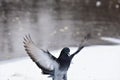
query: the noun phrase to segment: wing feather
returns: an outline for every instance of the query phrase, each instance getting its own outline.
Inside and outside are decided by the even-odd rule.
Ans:
[[[47,71],[51,71],[55,69],[54,68],[58,66],[58,62],[57,64],[56,59],[52,54],[51,55],[49,51],[45,51],[41,49],[40,49],[37,47],[36,46],[32,40],[30,36],[25,36],[24,40],[23,44],[24,42],[24,46],[27,53],[30,57],[43,71],[43,73],[47,73]]]

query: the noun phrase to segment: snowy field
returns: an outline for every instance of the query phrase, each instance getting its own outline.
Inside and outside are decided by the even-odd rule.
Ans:
[[[99,46],[101,45],[97,45],[95,46],[85,47],[80,53],[76,55],[72,61],[71,65],[68,71],[68,80],[120,80],[120,45],[113,45],[109,46],[105,45]],[[51,78],[49,78],[46,76],[41,74],[41,70],[35,65],[29,57],[25,57],[25,58],[16,59],[7,61],[4,61],[0,62],[0,80],[51,80]],[[60,50],[55,50],[57,51],[51,51],[52,54],[56,56],[60,55],[58,54]],[[78,48],[72,47],[71,48],[71,53],[75,51]]]

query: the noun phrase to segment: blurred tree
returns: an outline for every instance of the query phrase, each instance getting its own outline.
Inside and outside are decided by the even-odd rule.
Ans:
[[[13,51],[12,42],[10,35],[10,29],[8,21],[9,19],[9,15],[8,17],[10,10],[9,12],[9,7],[5,1],[3,0],[1,1],[2,13],[2,24],[4,25],[1,26],[2,28],[1,27],[2,31],[2,37],[1,35],[2,43],[1,50],[6,53],[9,53],[7,52],[11,53]]]

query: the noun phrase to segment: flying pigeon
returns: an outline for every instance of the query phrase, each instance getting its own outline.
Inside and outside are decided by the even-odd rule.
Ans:
[[[60,54],[58,58],[57,58],[51,54],[48,50],[46,51],[42,49],[39,49],[34,43],[29,35],[24,37],[24,41],[23,41],[25,49],[30,58],[34,61],[32,62],[35,62],[37,66],[41,69],[43,74],[49,75],[51,78],[52,76],[52,80],[67,80],[67,72],[70,65],[71,61],[75,55],[81,51],[84,47],[84,44],[87,39],[87,37],[85,37],[83,41],[81,43],[77,50],[77,51],[70,55],[69,52],[70,54],[70,49],[67,47],[66,47],[62,49]]]

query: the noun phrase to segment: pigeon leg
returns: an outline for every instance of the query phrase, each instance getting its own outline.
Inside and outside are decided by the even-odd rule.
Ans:
[[[63,78],[63,80],[67,80],[67,74],[65,74]]]

